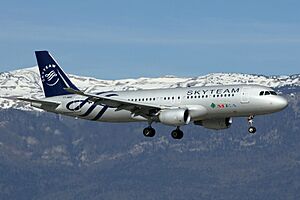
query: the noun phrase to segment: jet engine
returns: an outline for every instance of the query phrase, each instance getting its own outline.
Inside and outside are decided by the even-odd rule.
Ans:
[[[206,128],[211,129],[218,130],[222,129],[226,129],[230,127],[232,123],[232,118],[228,117],[230,118],[214,119],[209,119],[205,120],[197,121],[194,122],[195,125],[200,125]]]
[[[177,126],[185,125],[189,123],[191,119],[189,112],[187,109],[170,109],[166,110],[162,110],[159,115],[158,117],[160,122],[166,125]]]

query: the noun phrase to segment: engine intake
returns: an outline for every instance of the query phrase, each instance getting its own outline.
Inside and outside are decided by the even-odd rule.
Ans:
[[[158,117],[160,122],[166,125],[176,126],[180,126],[185,125],[189,123],[191,119],[189,112],[187,109],[170,109],[166,110],[162,110],[159,115],[159,117]]]

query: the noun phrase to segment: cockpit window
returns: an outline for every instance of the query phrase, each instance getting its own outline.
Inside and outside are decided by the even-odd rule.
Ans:
[[[260,91],[259,95],[261,96],[264,95],[276,95],[278,94],[274,91]]]

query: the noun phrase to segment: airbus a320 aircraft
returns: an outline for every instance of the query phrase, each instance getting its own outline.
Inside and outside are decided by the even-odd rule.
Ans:
[[[43,99],[33,99],[17,98],[20,100],[30,102],[32,106],[47,111],[56,113],[90,120],[106,122],[127,122],[146,121],[150,125],[143,130],[143,134],[147,137],[153,137],[155,134],[155,130],[152,126],[152,122],[159,122],[163,124],[177,127],[171,132],[171,136],[175,139],[182,139],[183,133],[180,129],[181,126],[186,125],[192,122],[203,127],[216,130],[229,128],[232,122],[232,117],[247,117],[249,125],[248,131],[252,134],[256,132],[256,128],[253,125],[253,116],[267,114],[283,110],[288,104],[286,99],[276,94],[274,90],[270,88],[257,85],[234,85],[203,87],[195,87],[164,89],[155,89],[132,91],[105,91],[97,93],[87,93],[79,90],[70,80],[50,54],[46,51],[35,51],[36,56],[41,78],[45,96]]]

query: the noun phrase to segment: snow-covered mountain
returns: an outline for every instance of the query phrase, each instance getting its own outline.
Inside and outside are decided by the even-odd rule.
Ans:
[[[252,199],[268,199],[273,196],[280,199],[299,199],[300,155],[300,80],[300,75],[271,77],[257,75],[217,73],[193,78],[180,78],[172,77],[128,79],[111,81],[70,75],[71,79],[80,89],[93,91],[106,90],[135,90],[143,88],[174,87],[248,83],[270,86],[282,91],[284,95],[294,93],[293,95],[287,95],[289,106],[281,112],[256,118],[255,123],[259,131],[254,135],[247,134],[247,121],[243,118],[236,118],[230,129],[215,131],[192,125],[182,127],[186,134],[183,140],[175,141],[169,135],[172,128],[156,123],[157,136],[149,140],[142,135],[142,130],[148,123],[126,123],[122,124],[100,123],[50,114],[46,112],[26,112],[14,109],[1,109],[6,108],[33,109],[27,104],[0,99],[0,199],[60,199],[75,199],[79,196],[83,199],[141,199],[147,194],[147,199],[192,199],[196,197],[207,199],[240,199],[246,196]],[[0,97],[22,96],[36,98],[44,97],[37,67],[0,73]],[[180,185],[180,190],[174,190],[174,184]],[[151,193],[148,187],[140,187],[145,184],[151,187]]]
[[[74,84],[82,90],[89,91],[93,91],[124,90],[137,90],[141,89],[164,88],[203,86],[215,85],[242,84],[258,84],[270,87],[277,88],[288,86],[300,86],[300,74],[287,76],[272,76],[256,75],[232,73],[214,73],[203,76],[188,78],[184,78],[172,76],[168,76],[156,78],[143,78],[133,79],[111,80],[105,80],[88,77],[69,75]],[[0,97],[21,97],[39,98],[43,97],[41,82],[37,66],[8,72],[0,72]],[[29,110],[33,109],[28,104],[0,98],[0,108],[15,108]]]

